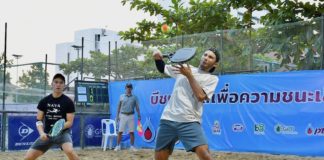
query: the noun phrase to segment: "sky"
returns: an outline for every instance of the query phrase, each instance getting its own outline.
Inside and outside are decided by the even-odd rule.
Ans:
[[[93,28],[105,28],[110,30],[119,31],[126,30],[132,27],[135,27],[137,22],[143,19],[155,19],[144,12],[134,10],[132,11],[129,10],[129,5],[124,6],[121,4],[121,0],[0,0],[0,52],[4,52],[4,37],[5,23],[6,21],[8,26],[7,51],[7,55],[8,59],[14,59],[13,54],[19,54],[24,56],[18,60],[19,64],[26,63],[45,61],[45,54],[48,54],[48,62],[55,63],[55,45],[59,43],[68,42],[72,42],[74,37],[74,32],[78,30]],[[18,74],[22,74],[20,70]],[[16,59],[13,63],[16,64]]]

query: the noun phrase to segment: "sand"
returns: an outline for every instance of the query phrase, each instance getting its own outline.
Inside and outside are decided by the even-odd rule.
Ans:
[[[94,149],[85,149],[83,150],[75,149],[81,160],[152,160],[154,156],[154,151],[150,149],[142,149],[135,152],[128,150],[124,150],[116,152],[112,150],[103,151],[98,148]],[[258,153],[244,153],[222,152],[212,152],[212,156],[213,156],[215,160],[324,160],[324,157],[317,158],[311,157],[304,157],[284,155],[256,154]],[[197,156],[193,153],[189,153],[182,150],[175,150],[169,159],[170,160],[198,160]],[[54,150],[52,149],[47,152],[38,159],[41,160],[65,160],[67,159],[62,151],[58,150]],[[18,151],[14,152],[0,152],[0,160],[22,160],[25,153],[25,151]]]

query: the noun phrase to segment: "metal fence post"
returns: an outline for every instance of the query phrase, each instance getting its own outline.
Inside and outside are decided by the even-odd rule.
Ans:
[[[45,65],[44,78],[44,98],[46,95],[47,81],[47,62],[48,64],[47,59],[47,53],[45,56]]]
[[[6,54],[7,50],[7,23],[5,23],[5,38],[4,42],[5,40],[4,47],[4,51],[3,55],[4,61],[3,67],[4,65],[3,72],[3,87],[2,91],[3,89],[2,105],[2,110],[5,111],[5,96],[6,80],[6,68],[7,58],[6,56],[7,52]]]
[[[81,44],[82,42],[81,53],[81,74],[80,72],[81,76],[81,80],[83,80],[83,67],[84,63],[83,65],[84,61],[83,63],[84,59],[84,37],[82,37]]]
[[[109,40],[108,47],[108,82],[110,82],[111,70],[111,44]]]
[[[322,13],[321,20],[321,58],[322,56],[321,61],[321,67],[320,69],[322,70],[324,66],[324,13]]]
[[[1,133],[1,150],[4,151],[6,150],[6,120],[7,114],[4,112],[3,111],[2,118]]]
[[[85,145],[84,138],[84,114],[81,114],[80,117],[80,128],[81,132],[80,137],[81,135],[80,139],[80,143],[81,149],[84,149]]]
[[[223,57],[224,51],[224,44],[223,40],[224,36],[224,31],[222,28],[221,33],[221,41],[220,56],[220,61],[223,61],[223,59],[224,55]],[[221,67],[220,74],[221,75],[225,73],[223,66],[224,68],[224,66],[222,62],[219,62]]]

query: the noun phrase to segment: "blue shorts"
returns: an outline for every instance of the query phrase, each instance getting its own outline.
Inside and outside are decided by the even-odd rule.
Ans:
[[[173,151],[175,143],[179,140],[181,141],[187,151],[192,151],[194,152],[195,147],[208,144],[207,143],[201,125],[197,122],[178,122],[166,120],[161,120],[160,123],[158,131],[156,144],[155,151],[166,150],[164,149],[170,150],[170,154]]]

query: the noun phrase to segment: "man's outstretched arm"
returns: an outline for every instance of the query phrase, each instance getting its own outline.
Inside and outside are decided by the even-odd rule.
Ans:
[[[163,60],[162,54],[159,50],[155,50],[153,53],[153,57],[155,61],[156,66],[158,70],[160,73],[164,73],[165,64]]]

